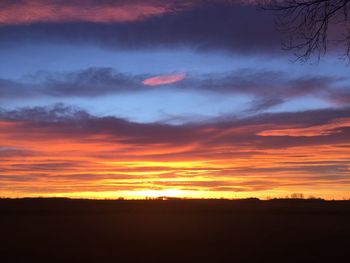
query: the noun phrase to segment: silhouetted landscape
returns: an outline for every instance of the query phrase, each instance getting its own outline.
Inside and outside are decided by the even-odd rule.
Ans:
[[[83,200],[59,198],[38,199],[0,199],[1,246],[0,248],[1,262],[168,262],[342,262],[347,257],[350,244],[350,201],[327,201],[315,199],[276,199],[264,201],[258,199],[226,200],[215,199],[203,200]]]

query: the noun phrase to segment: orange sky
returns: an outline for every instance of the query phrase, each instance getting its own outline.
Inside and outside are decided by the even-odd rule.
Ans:
[[[306,128],[283,124],[246,124],[222,123],[183,127],[166,125],[136,124],[112,118],[96,119],[91,117],[86,119],[40,120],[36,121],[22,120],[9,120],[0,122],[1,159],[0,196],[7,197],[40,196],[58,196],[100,198],[143,198],[149,196],[170,196],[212,198],[223,197],[230,198],[253,197],[283,197],[295,192],[310,196],[329,198],[349,198],[350,179],[349,175],[350,143],[340,137],[348,127],[348,119],[332,119],[328,124],[316,125]],[[305,137],[300,132],[305,131]]]

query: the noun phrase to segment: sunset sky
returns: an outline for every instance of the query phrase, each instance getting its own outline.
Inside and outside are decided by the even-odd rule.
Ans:
[[[271,13],[257,9],[255,1],[143,0],[0,0],[0,197],[59,196],[93,198],[139,198],[163,196],[213,198],[282,197],[295,193],[331,199],[350,198],[350,67],[347,62],[340,59],[337,50],[330,52],[319,61],[293,62],[293,53],[281,49],[282,33],[276,30]]]

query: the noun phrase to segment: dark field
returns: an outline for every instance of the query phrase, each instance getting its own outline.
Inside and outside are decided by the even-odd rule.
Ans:
[[[19,199],[15,200],[4,199],[0,201],[0,223],[1,231],[0,262],[215,262],[350,262],[350,201],[294,200],[272,200],[268,201],[250,200],[231,201],[227,200],[196,200],[108,201],[99,201],[56,199]]]

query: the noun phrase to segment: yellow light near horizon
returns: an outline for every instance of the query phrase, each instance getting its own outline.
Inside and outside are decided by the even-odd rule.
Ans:
[[[133,190],[132,195],[142,197],[144,198],[149,197],[153,198],[162,197],[182,197],[184,196],[183,191],[182,191],[178,189],[163,189],[161,190],[148,190],[134,191]]]
[[[102,164],[112,166],[135,167],[133,168],[140,167],[157,167],[178,168],[188,168],[201,167],[205,164],[208,164],[208,161],[164,161],[160,162],[152,161],[139,161],[119,162],[108,161],[106,162],[99,162]]]
[[[350,194],[348,180],[350,143],[339,144],[298,146],[282,148],[278,147],[263,149],[253,146],[221,145],[221,139],[219,145],[193,143],[183,145],[151,144],[137,145],[123,141],[110,143],[108,135],[97,135],[78,137],[61,136],[55,133],[49,134],[38,129],[22,130],[22,123],[0,121],[0,140],[3,146],[0,151],[11,153],[5,158],[1,158],[1,178],[0,197],[57,197],[111,199],[121,198],[130,199],[144,199],[148,197],[209,198],[245,198],[249,197],[268,198],[289,196],[293,193],[303,193],[306,197],[313,196],[329,199],[348,199]],[[269,132],[285,134],[284,127],[277,126],[273,129],[269,127]],[[224,133],[218,133],[219,138]]]

